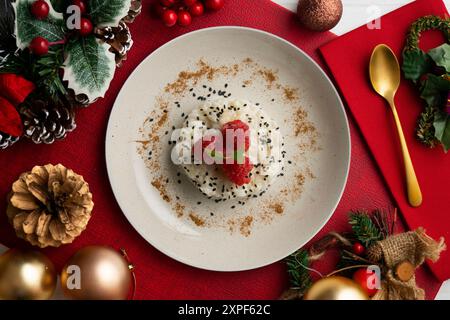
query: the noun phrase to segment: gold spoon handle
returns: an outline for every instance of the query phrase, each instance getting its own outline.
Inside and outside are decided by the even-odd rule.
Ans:
[[[419,207],[422,203],[422,195],[421,191],[416,175],[404,135],[402,127],[395,105],[394,101],[390,101],[391,110],[392,110],[396,125],[401,145],[405,168],[406,176],[407,189],[408,199],[411,206],[415,207]]]

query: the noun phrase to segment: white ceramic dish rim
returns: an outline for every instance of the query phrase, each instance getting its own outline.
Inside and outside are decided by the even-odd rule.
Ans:
[[[328,76],[315,60],[310,57],[307,53],[295,45],[285,39],[266,31],[253,28],[238,26],[217,26],[196,30],[182,35],[175,38],[156,49],[137,65],[135,69],[131,72],[119,91],[116,100],[119,96],[121,91],[127,84],[129,80],[142,65],[155,54],[178,41],[188,37],[194,34],[206,32],[213,30],[229,29],[250,31],[266,35],[274,38],[282,42],[295,50],[300,54],[305,56],[308,61],[314,65],[328,83],[336,97],[338,102],[338,106],[344,118],[346,136],[348,143],[348,149],[342,151],[347,153],[347,163],[345,170],[344,178],[340,188],[340,192],[336,199],[336,203],[332,207],[332,209],[317,231],[306,240],[299,244],[298,248],[303,246],[316,236],[331,218],[339,204],[347,184],[351,160],[351,138],[348,118],[341,97],[333,83]],[[111,178],[112,172],[107,160],[108,150],[108,137],[111,131],[110,120],[114,108],[116,104],[115,101],[109,116],[105,142],[105,158],[108,176],[114,196],[122,212],[138,234],[151,245],[159,251],[171,258],[184,264],[201,269],[212,271],[225,272],[234,272],[251,270],[263,267],[279,261],[285,258],[285,254],[280,255],[279,257],[263,263],[256,263],[250,266],[244,268],[234,269],[225,268],[221,269],[204,266],[174,255],[141,232],[139,227],[131,220],[125,212],[117,194]]]

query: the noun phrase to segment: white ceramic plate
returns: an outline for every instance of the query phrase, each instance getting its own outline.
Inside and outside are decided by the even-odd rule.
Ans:
[[[346,115],[339,95],[326,75],[310,57],[289,42],[266,32],[240,27],[218,27],[196,31],[177,38],[163,46],[147,57],[131,75],[120,92],[110,116],[106,140],[106,158],[109,177],[116,198],[125,215],[137,231],[152,245],[167,255],[186,264],[205,269],[221,271],[235,271],[252,269],[270,264],[287,256],[305,244],[324,226],[337,206],[345,187],[350,161],[350,137]],[[283,214],[267,223],[254,223],[252,230],[245,235],[220,227],[200,227],[188,219],[179,219],[171,205],[162,199],[160,192],[153,187],[151,182],[156,173],[146,165],[145,158],[138,154],[136,141],[142,139],[140,129],[154,108],[158,96],[163,92],[166,84],[174,81],[181,70],[194,69],[200,58],[219,65],[231,65],[250,57],[259,65],[275,70],[278,81],[299,88],[298,99],[289,103],[278,97],[275,102],[268,83],[245,82],[245,75],[236,75],[231,79],[224,75],[213,81],[216,87],[227,83],[227,90],[233,92],[233,96],[260,103],[266,112],[278,122],[285,138],[288,155],[298,153],[298,138],[292,134],[292,108],[300,106],[307,111],[309,120],[313,123],[318,133],[318,147],[313,150],[301,151],[283,179],[269,189],[267,198],[255,199],[248,209],[258,213],[258,208],[269,206],[270,197],[277,198],[285,183],[294,181],[289,175],[297,169],[306,166],[314,178],[304,183],[298,197],[283,205]],[[203,202],[195,211],[200,215],[208,215],[210,210],[217,210],[224,219],[239,213],[228,210],[229,204],[216,205],[187,184],[169,187],[176,191],[178,197],[192,203]],[[183,101],[181,109],[171,109],[167,127],[180,126],[181,121],[175,112],[188,112],[199,103],[194,97],[186,95],[168,101],[171,108],[174,101]],[[176,167],[160,161],[172,181],[175,175]],[[203,82],[192,84],[194,91],[202,90]],[[161,134],[162,142],[166,138]],[[170,157],[163,156],[169,162]]]

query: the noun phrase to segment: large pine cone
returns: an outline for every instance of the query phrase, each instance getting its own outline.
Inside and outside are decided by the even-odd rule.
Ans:
[[[24,136],[32,139],[34,143],[38,144],[42,143],[51,144],[57,140],[64,139],[68,133],[72,131],[76,128],[74,107],[69,103],[64,104],[61,102],[50,100],[42,100],[38,98],[31,98],[19,106],[19,112],[21,115],[24,127]]]
[[[110,45],[109,51],[115,54],[116,65],[119,67],[121,66],[123,61],[126,60],[128,51],[132,48],[133,42],[130,31],[126,23],[122,19],[117,27],[113,27],[97,28],[94,30],[95,36]]]
[[[7,148],[19,140],[19,137],[14,137],[4,133],[0,132],[0,149],[5,149]]]
[[[26,240],[32,244],[43,248],[49,246],[57,247],[62,244],[71,243],[85,229],[90,218],[94,206],[88,183],[79,175],[59,164],[55,166],[49,165],[34,167],[31,172],[24,172],[13,185],[8,202],[7,215],[16,232],[17,236]]]

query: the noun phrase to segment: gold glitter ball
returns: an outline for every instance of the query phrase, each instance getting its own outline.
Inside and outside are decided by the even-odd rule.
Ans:
[[[343,6],[341,0],[299,0],[297,10],[297,14],[302,24],[309,29],[315,31],[326,31],[331,29],[338,24],[341,19],[343,11]]]

